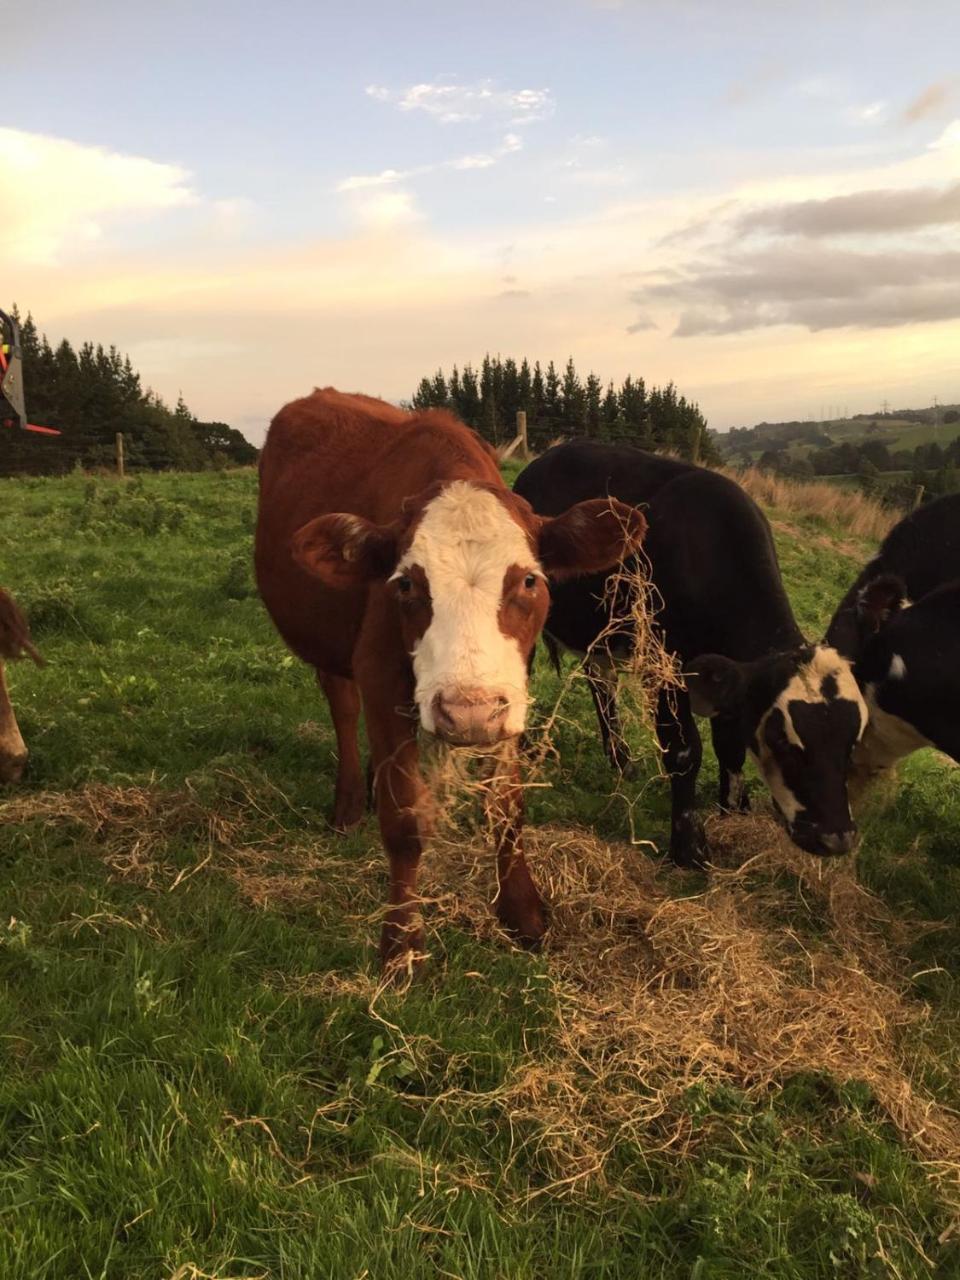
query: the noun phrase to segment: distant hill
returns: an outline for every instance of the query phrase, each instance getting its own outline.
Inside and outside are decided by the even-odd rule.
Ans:
[[[870,442],[881,443],[891,452],[912,451],[919,446],[936,443],[944,447],[960,436],[960,405],[952,404],[920,409],[901,409],[888,412],[865,413],[827,421],[806,420],[773,423],[763,422],[748,428],[732,428],[729,432],[713,435],[715,445],[726,461],[756,463],[766,452],[785,453],[793,459],[803,458],[817,450],[845,444],[860,445]]]

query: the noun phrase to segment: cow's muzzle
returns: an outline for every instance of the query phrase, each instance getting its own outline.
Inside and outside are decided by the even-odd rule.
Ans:
[[[460,746],[488,746],[501,741],[508,736],[505,725],[511,701],[504,693],[491,693],[486,690],[459,689],[450,693],[436,693],[432,707],[436,735],[447,743]]]
[[[859,838],[857,827],[853,825],[837,831],[825,831],[811,822],[798,821],[788,828],[790,837],[794,843],[807,852],[820,856],[837,856],[849,853],[855,848]]]
[[[15,754],[0,754],[0,784],[9,784],[18,783],[21,779],[25,769],[28,757],[26,751]]]

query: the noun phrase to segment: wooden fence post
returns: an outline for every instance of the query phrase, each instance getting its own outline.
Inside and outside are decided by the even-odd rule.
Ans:
[[[123,434],[118,432],[116,435],[116,460],[118,476],[122,479],[125,477],[124,446]]]
[[[518,410],[516,415],[517,435],[520,439],[520,447],[524,460],[528,461],[530,456],[528,447],[527,428],[527,418],[525,410]]]

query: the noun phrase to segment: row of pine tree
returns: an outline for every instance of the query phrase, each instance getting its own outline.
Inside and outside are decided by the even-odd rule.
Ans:
[[[214,466],[250,464],[258,454],[240,432],[222,423],[199,423],[181,398],[172,410],[142,382],[130,360],[115,348],[85,343],[76,351],[66,338],[54,349],[29,315],[21,327],[24,382],[30,420],[61,429],[59,438],[7,431],[0,439],[0,474],[65,472],[78,465],[86,468],[113,465],[116,433],[123,433],[127,463],[131,468],[197,470]],[[582,382],[571,357],[561,377],[552,360],[543,371],[539,362],[485,356],[478,372],[469,364],[422,379],[412,399],[413,408],[447,407],[492,443],[500,446],[515,436],[517,411],[526,411],[529,443],[539,451],[557,439],[577,436],[673,451],[680,456],[705,462],[717,460],[716,450],[698,405],[679,395],[674,385],[647,388],[643,378],[627,376],[618,389],[612,381],[605,387],[593,371]]]
[[[129,359],[112,346],[108,349],[86,342],[76,351],[66,338],[55,349],[41,333],[30,315],[21,325],[25,397],[30,421],[60,429],[58,438],[5,430],[0,437],[0,474],[57,474],[79,465],[86,468],[113,464],[116,433],[123,433],[126,459],[130,468],[200,470],[216,466],[248,464],[256,460],[257,451],[240,432],[225,424],[198,422],[181,398],[172,410],[153,391],[144,388]]]
[[[486,355],[478,373],[469,363],[447,376],[442,369],[421,380],[412,398],[413,408],[448,408],[496,446],[510,441],[516,433],[516,414],[520,410],[526,411],[529,443],[539,451],[558,438],[581,436],[604,441],[630,443],[647,449],[668,449],[686,458],[705,462],[716,460],[716,451],[699,406],[680,395],[674,385],[647,388],[643,378],[627,376],[618,389],[611,380],[605,387],[593,371],[582,381],[571,357],[561,377],[551,360],[544,371],[539,363]]]

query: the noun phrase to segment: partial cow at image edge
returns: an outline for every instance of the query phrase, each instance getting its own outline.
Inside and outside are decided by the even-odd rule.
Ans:
[[[867,729],[855,754],[851,785],[858,793],[912,752],[931,745],[960,762],[960,493],[942,497],[909,513],[888,533],[876,555],[864,567],[837,608],[826,637],[852,661],[870,713]]]
[[[28,757],[28,751],[19,727],[7,688],[4,661],[16,661],[25,656],[29,657],[38,665],[42,665],[42,660],[31,639],[29,627],[22,612],[10,594],[0,588],[0,783],[20,782]]]

